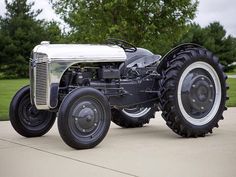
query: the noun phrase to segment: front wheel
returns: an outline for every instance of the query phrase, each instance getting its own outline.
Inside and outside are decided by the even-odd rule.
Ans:
[[[66,144],[76,149],[85,149],[92,148],[99,144],[103,140],[107,133],[109,129],[111,116],[110,110],[110,106],[106,97],[99,91],[93,88],[86,87],[80,88],[74,90],[65,97],[61,105],[59,110],[58,121],[58,126],[59,132],[62,138]]]
[[[13,98],[10,105],[10,109],[9,113],[10,121],[14,129],[21,135],[27,137],[36,137],[41,136],[48,132],[53,125],[55,121],[56,117],[56,113],[45,111],[37,110],[36,107],[31,104],[30,99],[30,88],[29,86],[25,86],[17,92],[15,96]]]
[[[226,83],[227,78],[223,71],[223,67],[219,62],[217,57],[205,49],[196,48],[194,49],[190,49],[177,53],[174,59],[170,59],[164,68],[162,68],[162,72],[163,78],[160,83],[161,89],[161,97],[160,106],[163,112],[162,115],[169,127],[176,133],[185,137],[192,137],[205,136],[208,132],[212,133],[213,127],[218,127],[218,123],[220,119],[223,119],[223,111],[226,109],[225,104],[227,97],[226,92],[227,88]]]

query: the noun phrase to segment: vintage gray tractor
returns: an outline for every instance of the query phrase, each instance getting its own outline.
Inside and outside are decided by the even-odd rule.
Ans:
[[[154,54],[147,49],[139,48],[122,40],[109,39],[107,45],[63,44],[51,44],[45,41],[33,49],[29,63],[30,69],[30,86],[26,86],[19,90],[12,100],[10,107],[10,121],[15,130],[24,137],[40,137],[49,131],[57,116],[59,133],[66,144],[77,149],[92,148],[101,142],[107,133],[110,125],[110,120],[122,127],[128,128],[141,127],[155,117],[155,112],[161,110],[167,125],[177,134],[184,137],[203,137],[208,133],[212,133],[212,129],[218,126],[219,119],[223,119],[223,111],[226,110],[225,103],[228,98],[226,94],[227,88],[226,82],[227,78],[223,71],[223,67],[216,56],[205,48],[195,44],[182,44],[171,50],[163,57]]]

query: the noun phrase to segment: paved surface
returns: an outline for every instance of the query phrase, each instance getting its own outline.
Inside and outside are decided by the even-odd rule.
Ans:
[[[228,78],[236,78],[236,75],[228,75]]]
[[[173,133],[165,124],[158,112],[155,119],[153,119],[150,124],[143,128],[131,129],[122,129],[112,124],[109,133],[102,143],[93,149],[80,151],[72,149],[63,143],[59,135],[56,124],[48,134],[42,137],[28,139],[20,136],[12,129],[9,122],[0,122],[0,177],[71,177],[75,176],[86,177],[112,177],[117,176],[126,177],[130,176],[155,177],[159,176],[178,177],[232,177],[236,176],[236,108],[231,108],[225,114],[225,120],[220,122],[220,128],[214,129],[214,133],[204,138],[195,138],[189,139],[181,138]]]

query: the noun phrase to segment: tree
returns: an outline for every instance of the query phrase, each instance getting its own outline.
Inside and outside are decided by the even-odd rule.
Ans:
[[[40,14],[42,10],[38,10],[34,11],[32,9],[34,3],[27,3],[27,0],[15,0],[10,3],[6,0],[5,0],[6,6],[7,11],[4,18],[1,16],[0,23],[0,65],[1,73],[4,73],[4,77],[9,78],[24,77],[28,77],[28,65],[30,54],[34,46],[38,44],[43,40],[51,40],[58,41],[60,37],[61,33],[59,28],[55,22],[49,23],[42,20],[37,20],[36,17]]]
[[[214,23],[210,23],[207,27],[203,28],[196,24],[192,24],[189,29],[189,30],[182,38],[179,42],[179,43],[188,42],[196,43],[201,45],[212,51],[214,53],[220,58],[222,64],[226,65],[226,69],[229,69],[229,65],[234,62],[236,62],[236,39],[231,36],[226,36],[226,32],[223,26],[218,22],[212,22]]]
[[[71,39],[75,42],[84,43],[92,43],[90,42],[99,43],[104,42],[105,39],[110,37],[121,38],[133,43],[138,46],[146,47],[155,52],[163,53],[171,47],[174,41],[178,40],[186,30],[186,23],[193,19],[198,2],[191,0],[177,0],[173,1],[169,0],[123,0],[97,0],[93,1],[89,0],[63,0],[59,1],[55,0],[51,0],[53,7],[56,11],[72,29]]]
[[[29,58],[30,51],[32,50],[32,43],[36,45],[35,41],[39,41],[39,36],[37,35],[41,33],[39,26],[40,22],[36,21],[35,18],[41,11],[40,10],[36,11],[31,11],[31,7],[33,6],[33,3],[29,4],[26,3],[26,0],[20,0],[14,1],[10,3],[6,0],[5,0],[6,6],[7,11],[5,15],[6,17],[1,19],[1,44],[2,42],[1,49],[1,64],[3,72],[8,75],[12,77],[18,76],[23,77],[27,76],[27,67],[28,63],[26,58]]]
[[[43,26],[44,32],[44,40],[46,39],[52,43],[64,43],[66,40],[66,35],[62,34],[62,32],[59,26],[59,23],[55,21],[52,21],[48,22],[44,22],[42,26]]]

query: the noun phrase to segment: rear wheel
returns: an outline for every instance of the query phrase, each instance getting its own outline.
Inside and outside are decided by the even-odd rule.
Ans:
[[[149,107],[145,107],[136,106],[132,107],[131,107],[120,110],[114,109],[112,111],[112,121],[119,126],[126,128],[130,128],[141,127],[145,124],[149,123],[150,119],[153,118],[155,113],[154,108]]]
[[[162,115],[169,127],[176,133],[185,137],[192,137],[205,136],[208,132],[212,133],[213,127],[218,127],[218,123],[220,119],[223,119],[223,111],[226,109],[225,104],[227,98],[226,93],[227,88],[225,80],[227,79],[226,75],[223,72],[223,68],[221,64],[219,64],[218,58],[205,49],[195,48],[179,52],[174,59],[167,61],[166,68],[162,69],[163,78],[161,82],[161,100],[160,102],[162,111],[163,111]]]
[[[59,110],[58,121],[58,126],[59,132],[62,138],[66,144],[76,149],[84,149],[93,148],[103,140],[107,133],[110,125],[110,118],[111,120],[110,106],[106,97],[102,93],[97,90],[93,88],[79,88],[74,90],[64,98]]]
[[[19,90],[14,97],[10,105],[10,111],[9,113],[10,121],[14,129],[21,135],[27,137],[36,137],[41,136],[48,132],[54,123],[56,118],[56,113],[45,111],[37,110],[36,107],[31,104],[30,99],[30,88],[31,87],[27,86]]]

